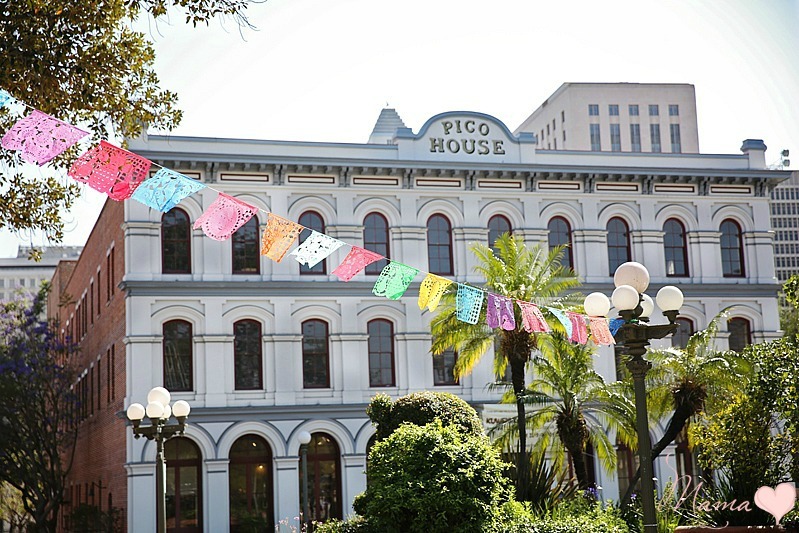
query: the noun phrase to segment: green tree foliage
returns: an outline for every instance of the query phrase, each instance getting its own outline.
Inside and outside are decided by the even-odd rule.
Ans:
[[[41,318],[47,287],[44,287],[32,302],[21,300],[4,303],[0,312],[0,482],[5,482],[19,491],[23,508],[36,525],[31,531],[54,532],[56,519],[63,497],[66,477],[70,471],[77,432],[75,420],[76,400],[70,389],[74,382],[74,375],[63,363],[75,349],[74,345],[61,343],[53,327]]]
[[[454,283],[443,297],[438,313],[431,322],[431,331],[434,338],[432,350],[435,355],[454,348],[458,354],[455,371],[457,377],[467,376],[490,348],[496,346],[494,363],[495,375],[503,376],[508,365],[511,370],[511,384],[517,409],[517,434],[519,438],[519,452],[517,456],[517,499],[525,500],[526,475],[528,471],[527,436],[524,396],[525,392],[525,370],[538,343],[539,334],[525,332],[519,308],[514,306],[516,328],[510,331],[489,328],[485,323],[485,305],[476,325],[457,320]],[[537,247],[528,250],[522,237],[503,234],[494,244],[497,251],[480,243],[472,245],[471,250],[477,260],[475,271],[483,277],[487,289],[512,298],[533,303],[557,306],[566,291],[579,285],[579,280],[572,270],[560,264],[563,248],[548,250]]]
[[[0,86],[18,99],[59,119],[90,131],[94,141],[112,136],[127,138],[138,136],[144,123],[165,131],[174,128],[181,120],[176,93],[161,89],[154,68],[155,51],[143,33],[131,30],[130,23],[144,11],[157,17],[166,13],[167,8],[174,6],[185,14],[188,23],[207,23],[213,17],[219,15],[232,17],[243,25],[248,25],[245,13],[249,0],[67,0],[54,2],[49,0],[6,0],[0,3]],[[17,155],[5,150],[0,151],[0,227],[14,231],[39,230],[58,242],[63,238],[63,224],[58,211],[70,208],[80,191],[76,184],[66,178],[66,170],[79,152],[73,148],[49,164],[54,173],[44,178],[37,172],[25,172],[26,167]],[[0,110],[0,128],[4,133],[19,118],[6,107]]]
[[[467,435],[452,426],[444,427],[439,420],[425,426],[403,424],[387,438],[374,444],[369,459],[369,483],[366,492],[357,497],[354,504],[356,512],[365,517],[376,530],[386,533],[446,533],[479,531],[494,520],[497,508],[510,497],[502,473],[505,465],[501,460],[498,452],[484,436]]]
[[[409,423],[422,426],[438,420],[445,426],[452,426],[468,435],[483,435],[483,428],[479,417],[473,408],[461,398],[450,393],[423,391],[404,396],[393,402],[389,396],[384,394],[379,394],[374,397],[367,408],[367,413],[377,430],[377,438],[381,440],[386,438],[404,423]]]

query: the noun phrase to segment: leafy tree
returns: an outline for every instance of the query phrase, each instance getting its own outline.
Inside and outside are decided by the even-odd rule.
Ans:
[[[203,23],[218,15],[232,17],[241,25],[248,25],[245,13],[249,0],[67,0],[56,2],[45,0],[6,0],[0,4],[0,46],[3,67],[0,71],[0,87],[31,106],[64,121],[90,131],[94,140],[114,136],[126,138],[138,136],[144,124],[169,131],[180,122],[181,113],[177,108],[177,94],[160,88],[154,68],[155,51],[143,33],[131,30],[130,23],[144,11],[156,17],[164,15],[170,6],[177,6],[192,24]],[[59,241],[63,238],[63,224],[58,211],[69,209],[80,191],[78,186],[65,178],[64,173],[79,151],[75,147],[49,164],[53,172],[43,179],[38,172],[29,172],[17,155],[5,150],[0,152],[0,227],[15,231],[44,231],[52,240]],[[7,108],[0,109],[0,128],[4,133],[19,118]]]
[[[70,389],[75,380],[71,371],[61,363],[74,351],[74,345],[59,340],[53,327],[41,318],[47,290],[46,285],[31,302],[20,300],[4,303],[0,309],[0,417],[0,480],[19,491],[22,506],[36,526],[30,531],[55,532],[56,520],[63,497],[66,478],[71,467],[78,427],[74,422],[76,400]]]
[[[580,488],[587,489],[589,485],[585,456],[588,443],[592,444],[596,454],[609,473],[616,468],[615,447],[607,435],[607,429],[614,429],[621,440],[629,444],[635,441],[634,421],[635,417],[634,404],[611,384],[606,383],[593,367],[594,346],[589,344],[584,345],[572,343],[560,332],[554,332],[539,343],[539,353],[532,357],[533,381],[528,385],[524,398],[525,403],[534,407],[527,419],[529,426],[541,436],[533,445],[536,455],[550,455],[557,464],[562,466],[567,452]],[[506,424],[503,439],[515,434],[514,428]]]
[[[441,310],[431,321],[431,330],[434,338],[431,352],[437,355],[453,347],[458,353],[455,369],[456,377],[468,375],[489,348],[496,345],[494,363],[495,375],[502,376],[509,364],[511,371],[511,383],[517,410],[517,431],[519,442],[516,470],[519,474],[516,487],[518,500],[524,500],[527,483],[528,461],[525,407],[525,369],[539,343],[539,334],[524,331],[520,310],[514,305],[516,328],[512,330],[492,329],[485,324],[485,305],[479,321],[473,325],[457,319],[455,289],[452,285],[442,299]],[[574,272],[560,263],[564,248],[555,248],[548,251],[539,247],[527,249],[521,236],[513,236],[506,233],[500,236],[494,244],[497,253],[490,247],[477,243],[470,247],[478,262],[475,271],[482,275],[489,290],[516,299],[540,304],[555,305],[567,290],[577,286],[579,282]]]

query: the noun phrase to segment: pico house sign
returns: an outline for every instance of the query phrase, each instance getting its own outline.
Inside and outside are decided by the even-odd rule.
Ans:
[[[418,134],[414,134],[409,128],[398,128],[395,138],[400,159],[435,160],[482,162],[527,163],[532,162],[536,140],[532,133],[520,133],[517,137],[499,120],[489,115],[472,112],[448,112],[434,116],[423,125]]]

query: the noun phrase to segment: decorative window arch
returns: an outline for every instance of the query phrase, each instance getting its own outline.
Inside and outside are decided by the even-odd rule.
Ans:
[[[720,223],[721,239],[720,243],[721,249],[722,267],[723,277],[745,277],[745,270],[742,235],[741,226],[734,219],[726,219]]]
[[[385,216],[376,212],[370,212],[364,219],[364,248],[368,250],[379,254],[389,258],[390,253],[389,240],[389,225]],[[380,260],[366,266],[365,273],[369,275],[380,274],[384,267],[388,264],[388,260]]]
[[[394,327],[390,321],[383,319],[377,319],[367,322],[368,342],[369,387],[395,387]]]
[[[311,440],[307,447],[307,477],[308,483],[305,488],[308,495],[309,516],[305,517],[306,522],[317,521],[323,522],[333,518],[343,518],[340,449],[335,439],[327,433],[316,432],[311,434]],[[302,477],[299,485],[302,487]]]
[[[729,335],[729,348],[734,351],[738,352],[742,352],[745,347],[752,343],[751,334],[751,324],[748,319],[741,317],[733,317],[728,320],[727,324]]]
[[[557,246],[566,246],[561,263],[565,267],[574,269],[572,238],[572,231],[569,222],[564,218],[560,216],[554,216],[549,222],[547,227],[548,231],[548,245],[550,250]]]
[[[164,387],[173,392],[184,392],[193,390],[193,351],[192,324],[183,320],[172,320],[164,323],[162,327],[163,337],[163,377]]]
[[[270,446],[262,437],[250,434],[238,438],[233,444],[229,453],[229,494],[230,516],[230,532],[241,531],[243,520],[254,516],[262,519],[264,523],[269,525],[274,524],[272,451]]]
[[[260,256],[259,227],[257,217],[253,216],[245,224],[234,233],[231,240],[232,244],[232,274],[260,274]]]
[[[324,220],[320,214],[315,211],[306,211],[298,218],[298,223],[305,228],[300,235],[299,244],[311,235],[310,229],[323,234],[325,233],[325,227]],[[300,264],[300,274],[305,275],[314,274],[312,275],[326,274],[327,270],[326,265],[326,259],[321,261],[313,267],[309,267],[304,264]]]
[[[666,275],[670,277],[682,277],[689,276],[686,232],[685,227],[682,222],[674,218],[667,219],[663,225],[664,237],[664,252],[666,264]]]
[[[695,331],[694,323],[690,318],[682,317],[678,317],[676,320],[678,327],[677,331],[672,336],[672,347],[683,349],[686,348],[688,341]]]
[[[202,518],[203,514],[202,505],[203,499],[202,488],[202,457],[199,448],[191,439],[184,437],[176,437],[165,441],[164,448],[167,474],[166,485],[166,515],[168,531],[195,533],[203,532]]]
[[[184,210],[176,207],[163,214],[161,221],[161,247],[162,273],[191,274],[191,228],[189,216]]]
[[[263,388],[263,373],[261,331],[261,323],[251,318],[234,322],[234,390],[258,390]]]
[[[609,265],[609,275],[614,275],[616,269],[622,264],[631,260],[629,227],[626,221],[619,217],[612,217],[607,224],[607,245]]]
[[[302,352],[303,388],[330,388],[329,338],[328,323],[322,320],[313,319],[302,322]]]
[[[427,243],[429,267],[429,272],[435,274],[444,275],[453,274],[452,233],[452,227],[448,218],[440,214],[434,214],[427,220]]]
[[[488,242],[489,246],[493,248],[496,241],[499,236],[505,233],[511,233],[512,229],[511,224],[507,217],[500,215],[493,215],[488,222],[489,235]]]

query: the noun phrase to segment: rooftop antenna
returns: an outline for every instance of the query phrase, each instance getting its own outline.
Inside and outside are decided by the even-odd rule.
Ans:
[[[780,154],[780,160],[770,165],[769,164],[769,169],[774,170],[782,170],[790,166],[789,151],[788,149],[783,149]]]

